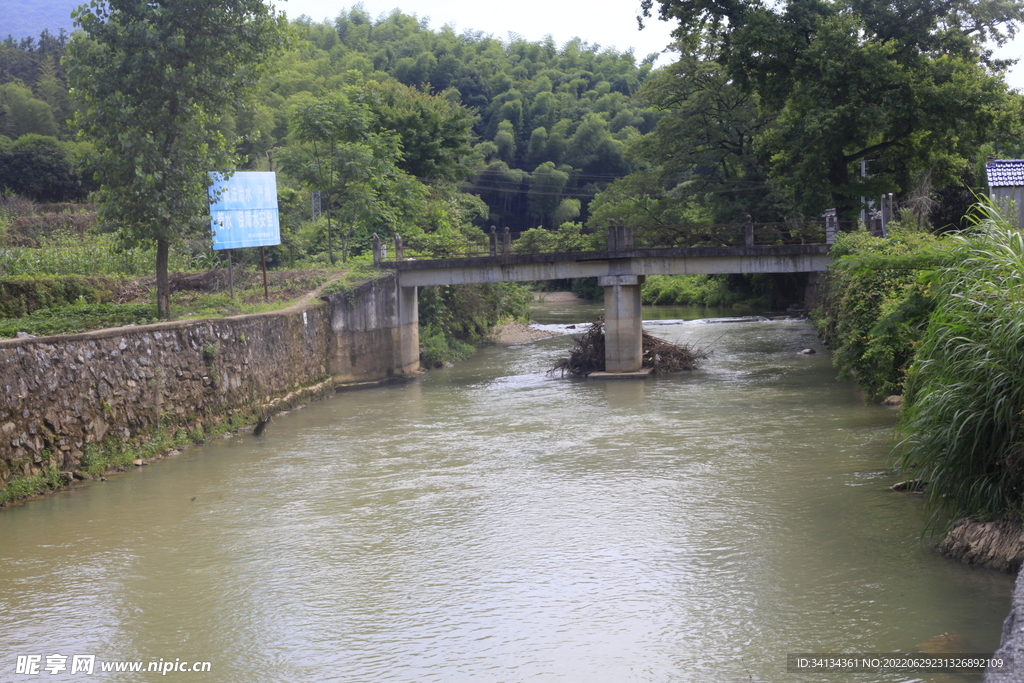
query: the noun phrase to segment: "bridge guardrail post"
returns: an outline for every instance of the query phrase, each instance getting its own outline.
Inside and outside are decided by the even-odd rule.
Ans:
[[[382,255],[383,253],[381,240],[375,232],[372,237],[373,241],[373,262],[376,267],[383,260]]]
[[[489,238],[490,256],[495,257],[497,256],[497,240],[496,227],[492,225],[490,231]]]
[[[632,228],[626,228],[624,220],[618,220],[611,223],[608,229],[609,231],[608,239],[609,245],[608,249],[612,252],[624,251],[632,248]]]
[[[511,243],[511,236],[509,227],[506,226],[504,229],[503,240],[503,255],[510,256],[512,252]]]
[[[399,234],[395,234],[394,240],[395,246],[395,259],[399,261],[404,259],[404,247],[403,243],[402,238]]]
[[[754,236],[752,218],[749,214],[746,218],[744,227],[745,231],[745,247],[754,247]]]

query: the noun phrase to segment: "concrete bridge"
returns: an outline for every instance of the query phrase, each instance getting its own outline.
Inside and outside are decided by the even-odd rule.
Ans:
[[[608,250],[541,253],[514,253],[507,232],[501,249],[493,229],[491,235],[490,254],[485,256],[406,259],[400,238],[395,242],[395,260],[387,260],[384,246],[375,238],[374,249],[375,265],[396,271],[400,295],[400,309],[404,329],[415,329],[418,316],[417,288],[421,286],[544,280],[595,277],[604,289],[606,372],[617,374],[640,373],[642,364],[641,286],[647,275],[789,273],[823,271],[828,269],[830,244],[754,244],[752,226],[748,223],[743,246],[635,248],[631,228],[620,225],[609,228]]]

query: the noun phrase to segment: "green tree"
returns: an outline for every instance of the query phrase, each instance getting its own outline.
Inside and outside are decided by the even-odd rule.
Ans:
[[[550,223],[553,216],[561,202],[562,196],[569,179],[569,175],[563,171],[556,168],[552,162],[545,162],[536,168],[529,178],[529,186],[528,201],[530,214],[536,217],[544,223]]]
[[[13,139],[29,134],[56,136],[58,129],[51,107],[44,101],[33,97],[32,91],[19,82],[11,82],[0,86],[0,133]]]
[[[638,162],[649,164],[659,181],[657,185],[667,191],[665,198],[693,206],[704,205],[709,221],[719,223],[741,223],[748,214],[760,221],[783,220],[785,213],[776,195],[768,185],[766,164],[755,148],[755,140],[771,122],[771,117],[760,112],[757,97],[739,88],[720,64],[685,54],[674,64],[646,83],[638,95],[656,108],[665,112],[653,133],[638,139],[629,146],[628,156]],[[655,188],[648,196],[658,195]]]
[[[776,4],[751,0],[642,0],[641,7],[648,17],[657,3],[662,18],[679,21],[676,33],[684,53],[717,62],[743,91],[757,96],[759,109],[771,116],[770,125],[757,135],[755,144],[770,161],[770,175],[805,214],[815,214],[832,204],[845,219],[856,217],[861,197],[908,190],[915,180],[927,176],[940,186],[955,179],[996,129],[1002,110],[1014,106],[1001,75],[1007,65],[991,59],[985,40],[1003,41],[1024,17],[1024,5],[1017,0],[899,0],[890,3],[879,0],[787,0]],[[870,162],[868,178],[860,178],[860,161]]]
[[[101,205],[99,218],[129,244],[150,240],[156,241],[157,301],[159,317],[170,316],[170,295],[167,269],[169,248],[186,234],[206,230],[208,170],[227,167],[229,155],[226,141],[215,130],[227,107],[256,83],[264,61],[283,44],[283,19],[260,0],[94,0],[74,12],[75,23],[83,30],[68,45],[69,82],[81,108],[76,121],[84,134],[96,142]]]
[[[478,117],[455,99],[448,97],[449,92],[433,95],[404,86],[392,80],[382,82],[370,81],[363,85],[367,101],[376,118],[378,130],[396,131],[401,137],[402,157],[397,164],[401,169],[414,176],[436,180],[458,181],[464,178],[469,170],[466,165],[471,152],[472,128]]]
[[[301,103],[294,108],[291,118],[292,136],[298,144],[285,148],[279,156],[284,169],[290,176],[321,192],[326,209],[328,252],[331,262],[335,263],[333,222],[339,213],[347,225],[341,236],[342,259],[347,260],[357,225],[376,222],[382,225],[397,223],[395,209],[406,199],[421,192],[422,187],[396,166],[401,159],[399,137],[391,130],[379,130],[377,119],[365,100],[365,92],[357,86],[348,86],[343,90]]]
[[[34,134],[29,134],[18,139],[9,148],[0,150],[0,189],[7,190],[40,202],[60,202],[79,199],[83,196],[81,179],[68,153],[56,138]]]

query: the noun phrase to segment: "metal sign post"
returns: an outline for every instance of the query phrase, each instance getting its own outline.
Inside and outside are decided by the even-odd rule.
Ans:
[[[229,291],[229,295],[232,300],[234,299],[233,281],[232,260],[232,250],[228,249],[226,251],[228,266]]]

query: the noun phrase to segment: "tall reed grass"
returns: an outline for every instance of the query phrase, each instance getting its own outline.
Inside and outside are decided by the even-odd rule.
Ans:
[[[905,409],[900,423],[899,467],[928,482],[927,497],[933,511],[932,525],[973,514],[983,517],[1020,514],[1024,507],[1024,340],[1024,235],[991,212],[968,234],[952,237],[956,256],[939,269],[932,285],[936,306],[911,364],[905,385]]]

